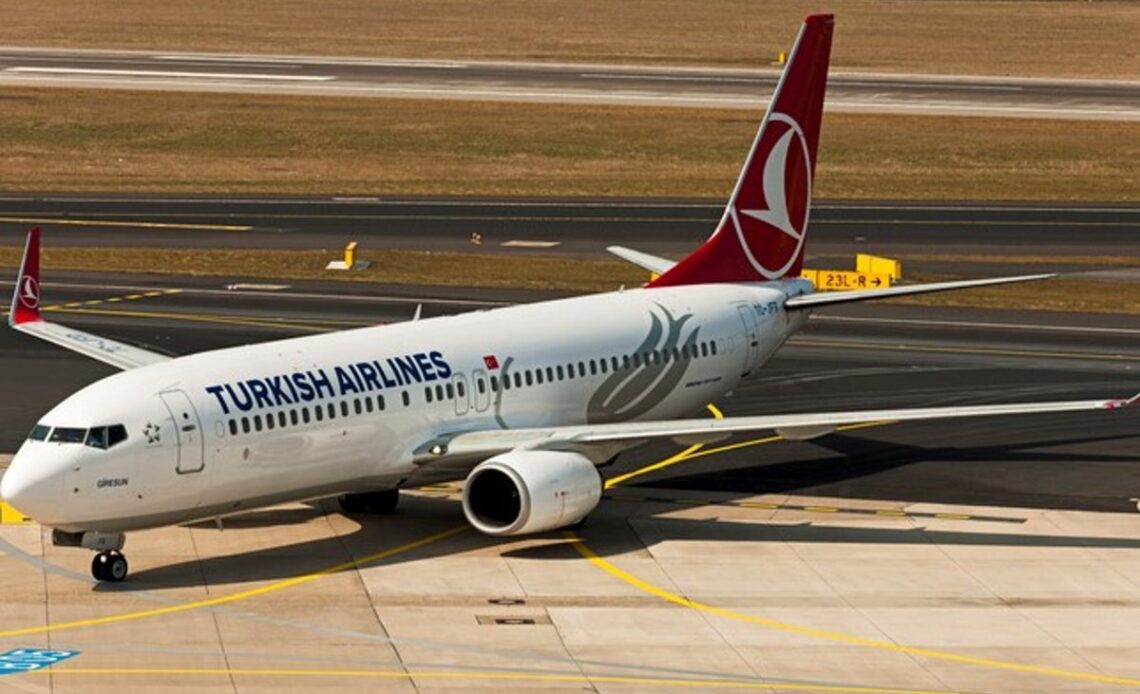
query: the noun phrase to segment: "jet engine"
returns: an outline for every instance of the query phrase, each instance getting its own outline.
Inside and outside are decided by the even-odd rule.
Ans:
[[[475,528],[489,535],[502,536],[541,532],[572,525],[584,519],[599,503],[602,492],[602,480],[594,464],[578,453],[553,451],[512,451],[490,458],[478,465],[467,477],[463,495],[463,509],[467,519]]]

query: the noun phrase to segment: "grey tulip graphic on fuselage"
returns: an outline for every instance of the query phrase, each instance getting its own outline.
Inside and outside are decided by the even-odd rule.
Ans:
[[[668,327],[663,326],[662,318],[655,313],[651,313],[651,328],[645,339],[635,351],[637,361],[630,354],[618,358],[618,366],[593,394],[587,404],[587,422],[592,424],[625,420],[639,416],[647,412],[679,384],[689,365],[689,359],[681,355],[693,353],[700,328],[695,328],[682,340],[681,335],[684,324],[693,316],[687,313],[676,320],[667,309],[659,305]]]

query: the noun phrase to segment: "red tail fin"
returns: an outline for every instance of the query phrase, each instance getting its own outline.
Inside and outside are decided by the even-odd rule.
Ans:
[[[802,265],[833,30],[833,15],[813,15],[806,18],[718,228],[703,245],[649,285],[664,286],[707,283],[775,280],[799,275]]]
[[[39,283],[39,264],[40,228],[32,228],[28,235],[24,254],[12,300],[9,324],[16,325],[40,320],[39,301],[40,294]]]

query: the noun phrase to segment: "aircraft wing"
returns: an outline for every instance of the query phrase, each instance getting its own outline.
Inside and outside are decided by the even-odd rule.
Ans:
[[[839,427],[876,422],[893,422],[1021,414],[1036,414],[1120,409],[1140,403],[1140,393],[1128,399],[1087,400],[859,411],[670,420],[572,426],[474,431],[442,437],[426,444],[416,452],[417,463],[429,463],[436,459],[473,460],[515,449],[554,450],[573,450],[581,452],[597,462],[602,462],[618,452],[652,439],[671,438],[684,445],[714,442],[735,433],[759,431],[774,431],[788,439],[803,440],[830,433]]]
[[[40,293],[39,268],[40,228],[34,228],[29,233],[11,305],[9,324],[13,329],[31,335],[124,370],[148,365],[168,360],[168,356],[43,320],[39,306]]]
[[[789,310],[811,308],[819,306],[881,299],[902,296],[1004,284],[1048,279],[1057,276],[1054,274],[1038,274],[1032,275],[940,282],[897,286],[881,289],[815,293],[801,295],[789,298],[785,303],[785,308]]]

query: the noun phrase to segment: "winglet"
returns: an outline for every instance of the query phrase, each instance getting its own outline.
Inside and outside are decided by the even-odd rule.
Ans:
[[[1122,399],[1109,401],[1104,404],[1105,409],[1119,409],[1134,406],[1140,403],[1140,393],[1137,394],[1127,399]]]
[[[40,228],[36,227],[29,231],[18,277],[13,294],[9,322],[11,326],[40,321],[40,275],[39,270]]]

